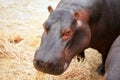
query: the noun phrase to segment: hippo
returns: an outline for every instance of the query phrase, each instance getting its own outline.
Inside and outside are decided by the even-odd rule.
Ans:
[[[101,65],[97,68],[98,73],[103,74],[105,73],[105,64],[106,58],[111,46],[114,41],[118,36],[120,33],[120,0],[61,0],[58,4],[55,10],[50,6],[48,6],[48,10],[50,14],[47,19],[43,24],[44,32],[42,35],[41,43],[39,48],[36,51],[34,57],[33,63],[35,68],[39,71],[50,74],[55,75],[59,75],[66,71],[66,70],[69,66],[70,63],[74,56],[75,57],[77,55],[84,57],[84,50],[90,47],[95,49],[99,51],[101,53],[102,57],[102,61]]]
[[[114,42],[111,47],[106,60],[105,65],[105,77],[104,75],[105,79],[106,80],[120,80],[120,34],[118,37]]]

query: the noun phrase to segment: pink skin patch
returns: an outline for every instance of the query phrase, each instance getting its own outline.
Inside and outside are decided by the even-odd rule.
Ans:
[[[66,62],[64,65],[64,70],[66,70],[68,66],[68,64]]]
[[[77,26],[80,26],[78,27],[82,26],[82,22],[79,20],[77,20]]]

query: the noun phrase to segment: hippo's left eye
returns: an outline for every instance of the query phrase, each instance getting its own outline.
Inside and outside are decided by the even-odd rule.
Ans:
[[[65,40],[71,39],[73,35],[74,31],[71,29],[66,29],[62,34],[62,39]]]
[[[47,22],[43,24],[44,31],[47,32],[50,30],[50,24],[48,24]]]

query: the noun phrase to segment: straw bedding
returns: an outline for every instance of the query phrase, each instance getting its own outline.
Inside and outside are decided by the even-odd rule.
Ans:
[[[35,50],[37,49],[40,43],[41,36],[43,31],[42,27],[42,23],[46,20],[49,14],[47,10],[47,6],[51,4],[54,8],[59,1],[59,0],[14,0],[0,0],[0,80],[102,80],[102,77],[98,75],[95,71],[95,70],[97,67],[101,62],[101,57],[99,53],[98,55],[98,52],[92,49],[90,49],[86,50],[86,59],[83,61],[77,62],[76,58],[72,60],[70,66],[65,73],[59,76],[56,76],[50,75],[36,71],[33,66],[33,59]]]

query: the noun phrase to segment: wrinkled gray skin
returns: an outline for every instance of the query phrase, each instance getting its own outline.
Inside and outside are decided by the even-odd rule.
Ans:
[[[34,58],[34,65],[36,69],[49,74],[58,75],[63,73],[68,67],[72,59],[75,55],[83,53],[83,52],[86,48],[91,47],[98,50],[102,55],[102,65],[99,67],[98,72],[102,73],[100,74],[104,73],[104,67],[106,58],[110,48],[113,42],[117,37],[120,33],[120,0],[61,0],[61,2],[60,2],[55,10],[49,9],[50,14],[43,26],[44,27],[44,31],[41,42],[40,46],[36,52]],[[90,15],[87,15],[83,14],[83,10],[87,12]],[[76,11],[78,11],[77,15],[76,12]],[[80,19],[79,16],[82,16]]]
[[[105,80],[120,80],[120,35],[114,42],[112,45],[112,46],[109,53],[108,54],[105,65]]]

